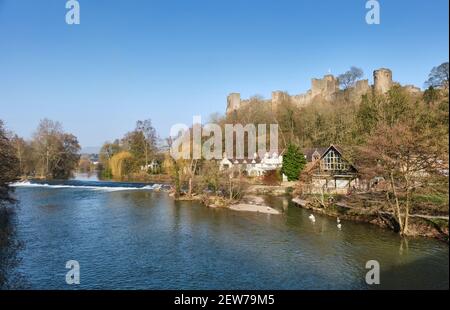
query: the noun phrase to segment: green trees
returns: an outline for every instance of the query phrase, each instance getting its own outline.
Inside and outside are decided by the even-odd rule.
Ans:
[[[119,179],[131,173],[133,169],[133,156],[130,152],[124,151],[123,151],[116,154],[111,158],[109,163],[111,171],[112,176],[115,178],[119,178]]]
[[[293,144],[290,144],[287,149],[286,153],[283,157],[283,163],[282,167],[281,172],[286,175],[289,181],[295,181],[299,179],[300,173],[303,169],[306,164],[306,160],[304,154],[301,152],[299,147]]]
[[[125,134],[121,140],[117,139],[113,142],[105,142],[101,149],[99,158],[101,166],[100,168],[102,176],[106,178],[122,178],[133,174],[142,173],[146,173],[150,162],[158,157],[157,150],[158,137],[150,119],[142,121],[137,121],[135,129]]]

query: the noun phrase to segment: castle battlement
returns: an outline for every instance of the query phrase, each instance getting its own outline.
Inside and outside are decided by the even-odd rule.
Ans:
[[[273,110],[277,108],[281,103],[289,100],[299,107],[308,105],[318,100],[327,101],[333,101],[341,92],[338,78],[330,74],[326,74],[322,79],[315,78],[311,79],[311,88],[306,93],[295,95],[290,95],[282,91],[273,91],[271,100],[266,101],[270,103]],[[393,87],[392,73],[391,69],[381,68],[373,71],[374,82],[373,86],[369,85],[369,80],[358,80],[353,87],[349,89],[350,98],[359,98],[373,89],[375,91],[383,94]],[[227,114],[237,110],[241,107],[250,103],[250,100],[242,100],[239,93],[231,93],[227,98]]]

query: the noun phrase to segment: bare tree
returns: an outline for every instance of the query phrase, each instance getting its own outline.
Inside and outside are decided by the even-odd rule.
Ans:
[[[362,69],[352,66],[348,71],[338,76],[338,80],[341,87],[345,90],[355,85],[356,81],[364,76],[364,73]]]
[[[44,119],[40,123],[37,130],[34,135],[32,144],[33,146],[33,151],[39,159],[37,168],[40,172],[41,177],[65,178],[69,176],[71,171],[75,169],[76,163],[78,163],[79,157],[78,153],[80,148],[77,138],[73,135],[64,132],[60,123],[48,119]]]
[[[438,66],[433,68],[429,75],[428,79],[425,83],[426,87],[441,88],[448,89],[449,85],[449,64],[450,63],[446,62]]]
[[[9,183],[17,180],[19,173],[19,161],[17,158],[15,150],[4,128],[1,119],[0,122],[0,207],[2,207],[2,202],[7,201],[13,201],[9,195],[10,191]]]
[[[359,161],[360,171],[368,180],[374,177],[383,177],[389,186],[386,192],[385,200],[391,208],[400,227],[400,234],[408,235],[408,226],[413,194],[417,189],[432,186],[434,182],[428,182],[435,176],[442,175],[448,163],[448,154],[446,150],[436,138],[431,130],[424,128],[419,129],[407,123],[398,123],[392,126],[380,124],[364,146],[360,147]]]
[[[143,136],[144,140],[144,148],[145,166],[147,167],[149,162],[149,158],[150,154],[154,152],[156,149],[157,141],[158,139],[156,131],[152,124],[151,118],[143,121],[137,121],[136,126],[136,131],[141,132]]]

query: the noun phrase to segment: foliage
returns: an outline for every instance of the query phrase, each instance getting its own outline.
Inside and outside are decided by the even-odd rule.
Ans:
[[[68,178],[77,166],[80,157],[78,153],[81,149],[77,139],[74,135],[64,132],[60,123],[45,119],[40,122],[37,130],[34,134],[33,139],[31,142],[31,152],[33,157],[34,173],[38,174],[42,177],[49,178]]]
[[[150,171],[148,168],[146,169],[152,160],[157,160],[159,156],[157,147],[158,137],[150,119],[142,121],[137,121],[135,129],[125,134],[122,139],[117,139],[113,142],[105,142],[100,151],[99,157],[101,176],[107,178],[111,177],[120,178],[126,175],[141,173],[143,171],[147,174],[155,173],[155,171]],[[121,152],[126,152],[131,155],[131,156],[126,159],[126,172],[124,175],[121,170],[121,176],[117,175],[118,171],[116,166],[113,170],[112,165],[117,165],[117,162],[112,163],[112,159]]]
[[[122,151],[113,156],[110,161],[110,165],[112,176],[115,178],[122,178],[132,172],[133,161],[133,157],[131,153],[126,151]]]
[[[299,179],[300,173],[303,169],[306,164],[306,160],[304,154],[301,152],[299,147],[291,143],[288,147],[286,152],[283,157],[283,162],[281,172],[286,175],[289,181],[294,181]]]
[[[14,147],[11,141],[8,137],[3,125],[2,121],[0,119],[0,209],[3,203],[12,201],[10,194],[11,188],[9,187],[9,183],[16,181],[18,177],[20,170],[19,160],[16,155]]]
[[[364,114],[366,118],[376,120],[369,130],[365,143],[359,147],[358,164],[362,176],[369,180],[374,177],[383,177],[387,183],[385,201],[392,208],[400,227],[400,234],[408,234],[408,221],[415,192],[419,190],[427,192],[432,192],[448,186],[448,179],[443,172],[448,168],[448,125],[439,122],[441,109],[414,100],[398,88],[394,88],[384,99],[375,101],[379,103],[368,113]]]
[[[0,119],[0,289],[7,289],[14,288],[14,285],[18,282],[16,278],[11,275],[11,271],[18,264],[17,251],[20,247],[20,243],[16,237],[16,228],[14,224],[14,211],[13,204],[15,201],[11,196],[12,189],[9,184],[17,180],[20,173],[20,163],[17,157],[13,141],[3,126],[3,123]]]
[[[430,105],[434,104],[435,102],[439,100],[440,96],[440,91],[432,86],[428,86],[430,87],[424,92],[423,97],[424,102],[425,102]]]

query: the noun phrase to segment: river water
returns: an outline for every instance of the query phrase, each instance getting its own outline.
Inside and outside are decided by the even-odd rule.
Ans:
[[[316,222],[312,223],[308,218],[310,213],[293,205],[288,198],[266,198],[271,206],[283,211],[282,215],[255,214],[221,209],[210,209],[194,202],[176,202],[165,193],[154,190],[152,186],[140,184],[96,182],[86,177],[76,181],[48,184],[22,184],[16,188],[16,197],[20,201],[15,215],[16,237],[23,245],[17,252],[19,263],[10,274],[20,275],[21,281],[14,286],[35,289],[436,289],[449,289],[449,249],[447,244],[434,240],[422,238],[403,240],[394,233],[371,225],[344,221],[341,231],[337,228],[335,219],[316,215]],[[381,266],[380,285],[370,286],[365,282],[366,264],[370,260],[377,260]],[[71,259],[80,263],[80,284],[75,286],[66,285],[66,263]]]

